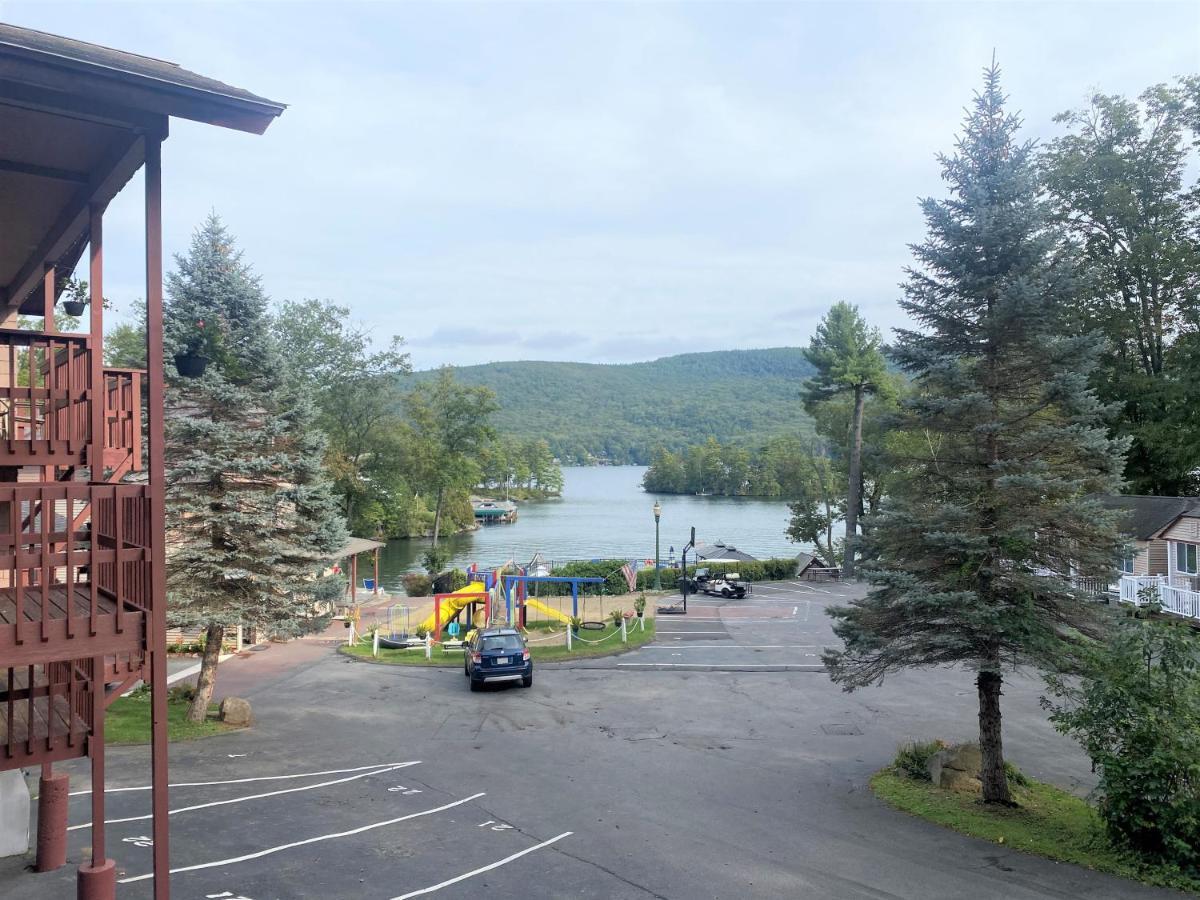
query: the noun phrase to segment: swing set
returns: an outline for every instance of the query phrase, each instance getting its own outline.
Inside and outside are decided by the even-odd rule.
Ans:
[[[583,584],[604,584],[606,579],[597,577],[539,576],[523,575],[502,575],[506,617],[509,624],[527,627],[527,611],[529,607],[567,624],[579,617],[579,587]],[[530,584],[569,584],[571,589],[571,603],[572,613],[569,617],[538,600],[528,596]],[[588,620],[581,623],[582,628],[603,630],[605,622]]]

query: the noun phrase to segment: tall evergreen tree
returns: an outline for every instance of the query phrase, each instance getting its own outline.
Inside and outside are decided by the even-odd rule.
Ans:
[[[854,305],[840,302],[833,305],[817,327],[805,355],[815,368],[815,374],[805,383],[805,402],[811,414],[822,403],[847,392],[854,398],[847,455],[849,463],[845,513],[844,571],[847,576],[854,577],[858,522],[862,505],[862,446],[864,407],[867,395],[879,390],[888,381],[879,332],[868,325]]]
[[[902,306],[922,330],[900,332],[895,357],[913,376],[916,395],[902,404],[908,427],[928,434],[928,456],[905,463],[906,478],[897,485],[869,538],[876,558],[869,573],[873,588],[865,599],[830,611],[845,649],[825,655],[831,678],[848,690],[880,681],[889,672],[908,667],[965,663],[976,671],[984,801],[1010,803],[1003,756],[1000,701],[1004,670],[1026,663],[1053,671],[1072,666],[1082,636],[1101,633],[1090,604],[1072,586],[1072,577],[1108,574],[1120,546],[1117,523],[1095,495],[1118,490],[1125,445],[1106,434],[1103,407],[1087,383],[1097,363],[1097,340],[1063,327],[1077,294],[1071,260],[1055,255],[1063,243],[1041,202],[1029,144],[1016,142],[1019,119],[1005,112],[998,71],[993,65],[968,115],[954,155],[940,159],[951,198],[922,201],[928,238],[913,250],[919,265],[909,270]]]
[[[168,275],[163,328],[167,360],[184,349],[198,350],[211,359],[206,373],[198,379],[176,378],[170,365],[166,396],[167,558],[169,620],[175,625],[204,628],[206,643],[190,719],[202,721],[211,698],[219,653],[227,629],[241,623],[279,635],[295,635],[325,623],[314,611],[339,596],[341,580],[322,574],[348,539],[336,498],[321,469],[325,438],[313,427],[314,412],[304,393],[284,377],[280,356],[268,328],[267,301],[260,284],[215,214],[196,231],[187,255],[177,257],[175,270]]]

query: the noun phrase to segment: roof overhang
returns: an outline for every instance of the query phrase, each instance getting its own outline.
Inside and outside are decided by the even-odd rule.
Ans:
[[[261,134],[286,106],[185,70],[168,62],[0,23],[0,235],[0,318],[15,308],[29,315],[44,311],[39,288],[48,264],[64,275],[73,270],[86,244],[90,208],[104,208],[144,163],[147,140],[162,140],[167,134],[170,116]]]

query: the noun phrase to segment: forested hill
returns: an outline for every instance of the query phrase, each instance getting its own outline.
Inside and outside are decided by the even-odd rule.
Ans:
[[[798,347],[692,353],[632,364],[595,364],[533,361],[492,363],[455,368],[455,377],[462,382],[494,389],[502,409],[494,419],[499,431],[522,438],[543,437],[563,462],[647,463],[656,444],[676,450],[701,442],[711,434],[725,443],[756,443],[767,437],[810,429],[799,399],[800,384],[813,370]],[[419,372],[413,379],[431,378],[431,372]]]

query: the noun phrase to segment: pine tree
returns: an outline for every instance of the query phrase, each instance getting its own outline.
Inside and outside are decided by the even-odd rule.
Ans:
[[[854,400],[848,439],[848,476],[845,511],[844,573],[849,577],[854,577],[858,522],[862,505],[862,469],[864,408],[867,395],[876,392],[887,384],[887,374],[878,331],[868,326],[855,306],[841,301],[833,305],[817,327],[805,355],[816,371],[805,385],[805,403],[810,413],[815,415],[817,406],[848,391]]]
[[[1097,363],[1098,341],[1063,327],[1080,282],[1040,199],[1029,144],[1015,142],[1020,120],[1005,111],[998,70],[992,65],[969,113],[955,155],[940,159],[951,197],[922,203],[929,236],[913,250],[919,266],[909,269],[902,306],[922,330],[900,331],[894,357],[913,376],[916,395],[903,403],[908,428],[926,434],[927,455],[903,462],[907,469],[869,537],[876,561],[868,573],[874,588],[865,599],[830,611],[845,649],[825,655],[831,677],[848,690],[880,681],[887,673],[907,667],[964,663],[976,671],[984,801],[1010,803],[1003,756],[1000,702],[1004,671],[1026,663],[1052,672],[1071,668],[1079,645],[1102,630],[1083,594],[1072,588],[1072,577],[1110,573],[1120,545],[1117,524],[1096,495],[1119,490],[1125,444],[1108,437],[1102,421],[1107,412],[1087,385]]]
[[[243,623],[276,635],[292,636],[325,623],[314,611],[338,596],[341,580],[322,574],[345,545],[347,535],[335,495],[321,469],[325,446],[323,436],[313,427],[314,411],[301,390],[288,381],[268,326],[267,297],[218,218],[211,216],[195,233],[187,256],[176,257],[177,269],[167,277],[164,331],[167,360],[186,347],[211,358],[207,371],[200,379],[176,378],[170,366],[166,399],[166,443],[169,619],[175,625],[204,627],[206,643],[190,720],[203,721],[213,689],[219,652],[227,628]]]

